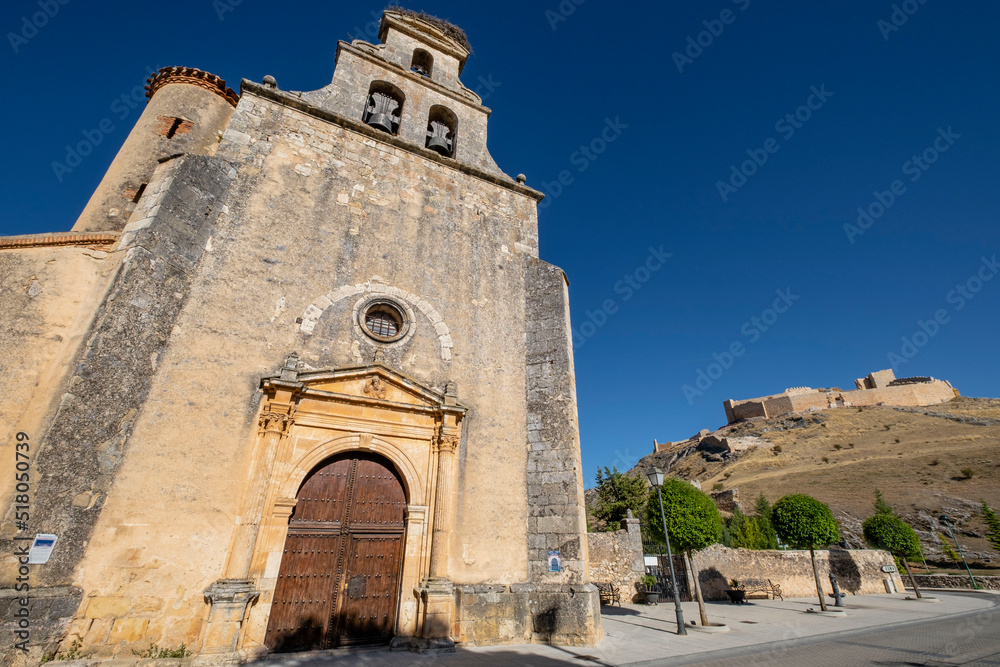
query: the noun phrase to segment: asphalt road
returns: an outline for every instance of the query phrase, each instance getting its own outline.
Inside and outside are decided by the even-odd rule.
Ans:
[[[807,642],[789,642],[787,646],[757,652],[748,647],[707,656],[687,656],[681,659],[670,659],[636,663],[636,667],[665,667],[679,665],[697,665],[703,667],[755,667],[772,665],[776,667],[845,667],[865,665],[938,667],[959,665],[976,666],[1000,666],[1000,607],[950,620],[921,622],[894,629],[843,633],[834,638]]]

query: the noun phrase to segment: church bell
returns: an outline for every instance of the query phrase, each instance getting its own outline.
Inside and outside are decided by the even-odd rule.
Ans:
[[[452,155],[452,140],[447,137],[451,129],[448,126],[433,120],[429,125],[427,142],[426,146],[444,156],[449,157]]]
[[[370,126],[388,133],[393,134],[396,123],[398,123],[398,118],[393,112],[399,107],[399,103],[392,97],[379,92],[375,92],[370,96],[367,108],[368,116],[365,122]]]
[[[393,131],[393,122],[391,116],[381,113],[371,114],[366,124],[391,134]]]

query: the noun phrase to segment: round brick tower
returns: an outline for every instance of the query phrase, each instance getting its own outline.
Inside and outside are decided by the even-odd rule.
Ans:
[[[239,99],[238,94],[226,87],[225,81],[217,76],[192,68],[171,67],[162,69],[148,79],[146,86],[148,102],[146,107],[74,226],[73,232],[118,232],[124,228],[155,168],[162,159],[180,154],[211,155],[216,151],[221,137],[229,123]]]

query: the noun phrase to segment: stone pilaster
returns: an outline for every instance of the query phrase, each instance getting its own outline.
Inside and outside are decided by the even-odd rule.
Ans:
[[[204,595],[210,607],[209,617],[203,630],[201,654],[236,653],[241,628],[248,606],[258,598],[259,592],[251,580],[221,580],[212,584],[205,590]]]
[[[451,636],[455,605],[455,588],[449,578],[448,564],[453,520],[453,489],[454,461],[460,438],[458,429],[445,423],[436,441],[437,465],[434,518],[430,554],[430,575],[420,587],[419,638],[402,638],[392,644],[394,649],[406,648],[420,653],[435,652],[454,652],[455,645]]]

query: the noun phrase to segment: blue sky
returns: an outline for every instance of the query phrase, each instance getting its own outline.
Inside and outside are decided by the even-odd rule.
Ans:
[[[492,107],[489,146],[502,169],[551,194],[540,214],[541,256],[565,269],[570,279],[585,482],[591,485],[597,466],[628,467],[651,450],[653,439],[676,440],[725,423],[721,401],[773,393],[792,386],[852,388],[854,378],[895,364],[898,376],[928,375],[949,380],[965,395],[1000,397],[1000,284],[992,258],[1000,254],[997,121],[1000,5],[979,0],[961,3],[928,0],[809,3],[718,0],[681,3],[583,1],[478,3],[428,0],[412,6],[450,19],[467,30],[475,51],[462,77]],[[364,36],[384,5],[360,3],[266,3],[261,0],[182,0],[169,4],[41,0],[53,16],[35,31],[24,24],[43,9],[38,1],[8,0],[0,11],[6,84],[0,115],[8,146],[0,187],[0,235],[69,229],[141,111],[119,100],[145,81],[148,68],[188,65],[221,75],[231,86],[272,73],[285,90],[313,90],[329,83],[337,40]],[[51,166],[106,118],[113,127],[78,167],[57,176]]]

